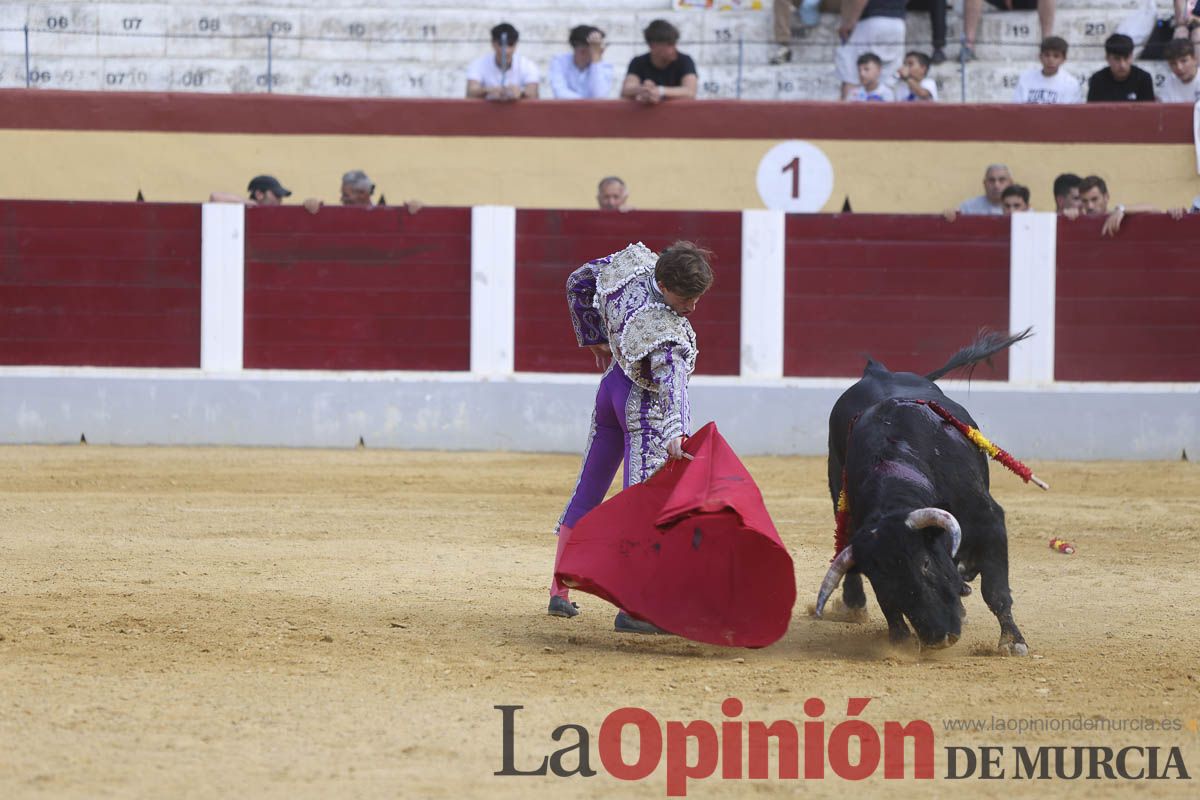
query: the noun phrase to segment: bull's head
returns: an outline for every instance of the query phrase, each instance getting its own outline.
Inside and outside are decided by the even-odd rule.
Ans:
[[[854,568],[868,577],[891,630],[903,634],[902,616],[912,625],[922,646],[934,648],[950,646],[959,639],[964,611],[960,596],[970,591],[958,572],[954,559],[961,541],[961,529],[956,519],[947,511],[936,508],[922,508],[906,513],[895,513],[873,520],[869,527],[856,532],[851,543],[836,557],[820,587],[815,614],[820,616],[828,599],[847,571]]]

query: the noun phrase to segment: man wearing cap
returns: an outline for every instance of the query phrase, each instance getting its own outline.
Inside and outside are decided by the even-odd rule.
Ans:
[[[250,206],[277,206],[282,204],[282,199],[289,196],[293,193],[284,187],[274,176],[266,175],[253,177],[248,186],[249,198],[243,198],[232,193],[214,192],[210,194],[209,202],[225,202],[240,203]]]

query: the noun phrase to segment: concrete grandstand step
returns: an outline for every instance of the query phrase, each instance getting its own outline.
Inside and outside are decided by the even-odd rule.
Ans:
[[[696,58],[704,97],[735,97],[739,61],[742,68],[742,98],[831,99],[838,95],[832,67],[838,17],[826,13],[818,26],[797,35],[792,63],[777,68],[766,65],[773,50],[770,13],[672,11],[668,0],[593,0],[586,4],[564,0],[415,0],[401,4],[380,1],[252,0],[251,4],[217,0],[206,3],[118,2],[85,3],[0,3],[0,29],[17,29],[29,23],[33,84],[55,88],[194,91],[266,91],[268,57],[275,91],[341,96],[458,97],[464,92],[466,64],[489,49],[489,29],[503,17],[521,30],[521,54],[534,60],[544,77],[550,58],[565,51],[567,30],[585,20],[607,29],[610,43],[606,58],[621,76],[629,59],[645,50],[640,31],[652,18],[665,17],[682,29],[681,49]],[[981,60],[968,66],[966,87],[969,101],[1006,101],[1016,75],[1037,63],[1038,22],[1035,12],[995,12],[987,5],[976,48]],[[1079,75],[1089,74],[1102,58],[1102,43],[1137,0],[1060,0],[1057,29],[1073,46],[1067,68]],[[23,33],[0,30],[0,86],[25,86]],[[927,12],[909,13],[905,49],[931,50],[931,31]],[[959,100],[957,65],[949,63],[933,70],[947,100]],[[962,24],[958,13],[950,13],[947,55],[954,59]]]

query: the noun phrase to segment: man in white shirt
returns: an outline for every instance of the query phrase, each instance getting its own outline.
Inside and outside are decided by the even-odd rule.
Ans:
[[[602,61],[605,45],[605,33],[594,26],[581,25],[571,29],[568,42],[573,52],[560,54],[551,60],[549,68],[549,81],[554,97],[560,99],[607,99],[610,95],[614,74],[613,66]]]
[[[848,101],[859,102],[891,102],[896,99],[891,87],[881,84],[882,64],[881,57],[872,52],[865,52],[857,58],[857,65],[859,76],[859,84],[853,87],[844,99]]]
[[[1044,39],[1041,44],[1039,59],[1042,65],[1040,69],[1035,67],[1023,72],[1019,78],[1014,94],[1013,102],[1027,104],[1068,104],[1081,102],[1082,96],[1079,80],[1061,66],[1067,59],[1068,43],[1058,36],[1051,36]]]
[[[538,97],[539,74],[536,65],[530,60],[522,56],[515,56],[515,50],[519,35],[515,27],[507,23],[501,23],[491,30],[493,54],[483,55],[467,66],[467,97],[509,102]]]
[[[1166,44],[1164,54],[1172,73],[1157,90],[1157,96],[1161,102],[1176,103],[1194,103],[1200,99],[1200,80],[1197,80],[1197,62],[1195,56],[1194,44],[1189,39],[1175,39]]]

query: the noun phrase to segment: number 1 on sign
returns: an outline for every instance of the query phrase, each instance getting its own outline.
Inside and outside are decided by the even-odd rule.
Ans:
[[[810,213],[820,211],[831,195],[833,187],[833,168],[827,156],[817,147],[807,141],[792,140],[776,143],[761,158],[755,173],[755,185],[766,208],[792,213]]]
[[[800,157],[795,157],[780,170],[785,173],[791,170],[792,174],[791,199],[798,199],[800,196]]]

